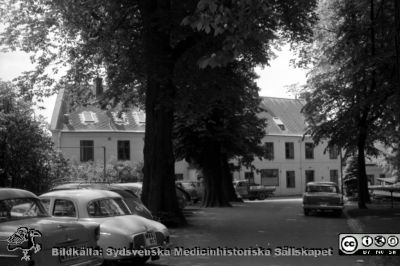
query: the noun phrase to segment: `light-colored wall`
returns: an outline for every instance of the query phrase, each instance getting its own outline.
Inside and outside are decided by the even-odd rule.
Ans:
[[[327,144],[323,143],[314,148],[314,159],[305,159],[305,142],[312,142],[308,139],[303,140],[298,136],[273,136],[269,135],[263,138],[263,142],[274,142],[274,158],[272,161],[255,159],[253,164],[258,170],[265,169],[279,169],[279,185],[274,195],[298,195],[303,193],[305,185],[305,170],[314,170],[315,176],[315,181],[330,181],[330,170],[334,169],[338,170],[339,176],[339,182],[341,181],[340,164],[340,160],[339,156],[336,160],[329,159],[329,153],[324,151]],[[94,155],[96,161],[103,163],[104,151],[103,147],[106,148],[106,162],[117,159],[117,140],[130,140],[131,162],[136,163],[143,161],[144,133],[126,132],[61,132],[58,134],[54,131],[53,138],[57,147],[61,147],[63,153],[67,158],[80,162],[80,140],[93,140],[95,148]],[[183,179],[196,181],[199,173],[196,169],[190,168],[186,161],[180,161],[175,164],[175,174],[183,174]],[[285,142],[293,142],[295,155],[294,159],[285,159]],[[286,179],[286,171],[295,171],[295,188],[287,188]],[[245,173],[251,170],[243,167],[233,175],[235,179],[244,179]],[[261,177],[260,173],[254,172],[254,179],[256,183],[261,183]]]
[[[330,170],[338,170],[338,176],[339,182],[341,181],[340,164],[340,156],[336,159],[329,159],[329,152],[323,153],[327,143],[322,143],[314,148],[314,159],[305,159],[305,142],[313,142],[309,139],[302,140],[302,137],[296,136],[269,136],[264,137],[263,142],[274,142],[274,160],[264,160],[255,159],[253,163],[257,170],[266,169],[279,169],[279,184],[276,189],[275,195],[299,195],[304,192],[305,184],[305,170],[314,170],[314,175],[315,181],[330,181]],[[294,159],[285,159],[285,142],[294,142]],[[286,171],[295,171],[295,188],[287,188],[286,179]],[[242,167],[240,171],[234,173],[234,179],[244,179],[245,173],[252,170]],[[261,184],[261,174],[254,170],[254,182]]]
[[[106,162],[113,160],[117,160],[117,144],[118,140],[130,140],[130,158],[132,163],[136,163],[143,162],[144,133],[140,132],[74,132],[53,132],[53,137],[56,147],[60,147],[65,157],[73,161],[80,162],[80,140],[94,140],[94,160],[100,163],[104,162],[104,146],[106,153]],[[187,161],[180,161],[175,164],[175,172],[184,174],[184,179],[188,179],[189,174]]]

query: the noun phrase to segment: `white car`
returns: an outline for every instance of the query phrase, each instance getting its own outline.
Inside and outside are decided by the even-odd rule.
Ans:
[[[97,241],[99,238],[99,225],[92,222],[79,222],[52,217],[48,214],[37,196],[30,192],[25,190],[12,188],[0,188],[0,265],[28,265],[43,266],[47,265],[82,266],[102,265],[103,259],[95,254],[89,254],[86,256],[66,256],[60,253],[56,256],[52,250],[72,249],[73,248],[97,249]]]
[[[125,251],[118,254],[108,252],[111,250],[116,250],[127,251],[153,249],[159,247],[164,247],[169,244],[169,231],[163,224],[131,213],[123,199],[120,195],[112,191],[92,189],[78,189],[76,190],[62,190],[46,193],[40,196],[41,201],[46,207],[52,216],[65,218],[66,220],[93,221],[100,224],[100,237],[98,244],[102,250],[103,256],[107,263],[127,261],[131,260],[139,264],[146,262],[151,256],[140,256],[131,251],[129,255]],[[152,256],[152,260],[159,258],[156,256]]]

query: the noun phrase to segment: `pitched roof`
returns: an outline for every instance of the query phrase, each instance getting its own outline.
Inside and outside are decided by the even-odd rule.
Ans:
[[[276,135],[303,135],[305,131],[306,124],[305,123],[305,118],[301,112],[301,110],[304,104],[301,100],[295,99],[278,98],[270,97],[262,97],[261,107],[264,111],[259,115],[262,117],[267,118],[267,122],[268,124],[266,130],[267,134]]]
[[[66,96],[62,90],[58,95],[53,113],[50,129],[52,130],[73,131],[80,132],[105,131],[124,132],[122,131],[139,132],[144,132],[145,128],[145,123],[143,123],[144,112],[136,109],[130,109],[120,113],[117,109],[103,110],[97,107],[88,105],[89,106],[81,106],[71,112],[67,112]]]
[[[145,132],[144,116],[144,112],[133,109],[120,113],[116,110],[103,110],[94,106],[82,106],[69,113],[67,111],[67,106],[64,92],[61,90],[58,96],[56,102],[51,123],[51,130],[74,131],[80,132],[91,131],[113,131],[120,132],[124,131]],[[305,131],[305,117],[300,113],[304,104],[301,100],[295,99],[278,98],[270,97],[262,97],[261,108],[263,111],[258,115],[268,119],[266,133],[270,135],[289,135],[302,136]]]

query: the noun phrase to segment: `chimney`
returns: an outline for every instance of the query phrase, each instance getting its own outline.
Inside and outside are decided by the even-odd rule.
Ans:
[[[99,99],[101,97],[103,93],[103,89],[102,78],[98,77],[96,78],[95,79],[95,94],[97,99]]]

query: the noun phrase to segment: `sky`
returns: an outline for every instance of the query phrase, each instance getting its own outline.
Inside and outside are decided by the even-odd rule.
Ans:
[[[270,62],[270,66],[266,66],[263,68],[257,68],[256,71],[260,77],[257,81],[257,83],[260,88],[260,96],[264,96],[286,98],[294,98],[294,95],[288,92],[286,86],[293,84],[304,85],[306,81],[306,70],[291,67],[289,61],[293,58],[293,54],[290,51],[288,45],[286,45],[276,52],[277,57]],[[13,52],[9,53],[0,53],[0,79],[4,81],[10,81],[19,76],[22,72],[31,70],[35,67],[31,63],[28,54],[21,52]],[[54,107],[56,96],[53,96],[45,99],[43,104],[44,110],[36,110],[36,113],[44,116],[46,120],[50,123],[51,117]]]

